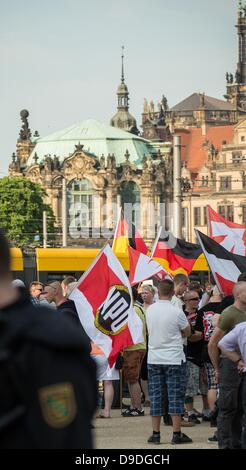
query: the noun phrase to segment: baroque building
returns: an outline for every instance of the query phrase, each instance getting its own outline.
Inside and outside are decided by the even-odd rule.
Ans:
[[[238,60],[235,76],[226,72],[227,90],[225,97],[228,105],[232,107],[224,110],[228,113],[227,124],[222,125],[222,120],[213,125],[208,121],[203,125],[177,130],[181,137],[183,166],[182,171],[183,193],[183,236],[191,241],[195,241],[194,227],[207,234],[207,205],[209,205],[222,216],[233,222],[246,225],[246,87],[246,4],[243,8],[239,1],[237,28],[238,36]],[[225,113],[219,116],[226,117]]]
[[[46,202],[52,207],[59,228],[62,221],[62,199],[66,197],[69,244],[73,244],[97,246],[104,243],[112,234],[115,224],[119,207],[123,206],[131,211],[132,220],[142,231],[147,240],[154,239],[157,226],[157,221],[166,216],[164,212],[160,213],[160,202],[170,202],[172,195],[172,166],[170,160],[170,145],[159,151],[148,141],[129,132],[103,124],[94,120],[87,120],[43,138],[39,137],[36,132],[32,139],[28,121],[28,111],[22,110],[21,115],[23,123],[17,144],[16,154],[13,154],[9,170],[10,175],[23,175],[40,184],[45,190],[47,195]],[[66,193],[65,197],[62,189],[65,181]]]

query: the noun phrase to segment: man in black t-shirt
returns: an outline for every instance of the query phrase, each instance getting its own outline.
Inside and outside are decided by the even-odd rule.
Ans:
[[[216,380],[215,371],[208,354],[208,343],[212,335],[214,329],[214,325],[213,323],[215,314],[220,314],[221,310],[221,305],[222,297],[216,286],[213,290],[209,303],[199,310],[196,321],[195,328],[198,331],[202,332],[203,337],[202,342],[202,361],[204,365],[207,375],[208,385],[208,400],[209,408],[212,412],[215,407],[215,403],[217,396],[217,392],[218,386]]]

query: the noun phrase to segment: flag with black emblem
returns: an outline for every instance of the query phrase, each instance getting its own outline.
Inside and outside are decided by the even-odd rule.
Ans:
[[[246,272],[246,257],[244,256],[234,254],[227,250],[218,243],[197,230],[195,230],[198,239],[208,263],[217,285],[220,291],[226,295],[230,295],[235,284],[239,276],[242,272]]]
[[[69,296],[75,303],[81,323],[91,340],[94,342],[103,350],[109,361],[110,367],[114,364],[119,352],[131,345],[139,343],[143,341],[142,323],[135,311],[132,304],[132,293],[130,283],[124,270],[109,245],[106,245],[99,254],[87,271],[83,274],[76,287]]]
[[[187,242],[185,240],[179,239],[175,237],[169,232],[164,230],[163,227],[160,227],[152,252],[151,257],[159,261],[167,271],[174,275],[181,273],[187,274],[191,273],[194,268],[195,263],[202,254],[202,250],[200,245]]]

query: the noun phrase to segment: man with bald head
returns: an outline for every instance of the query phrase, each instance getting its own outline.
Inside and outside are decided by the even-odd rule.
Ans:
[[[242,417],[242,410],[240,400],[241,377],[238,371],[237,364],[233,363],[229,358],[222,356],[220,359],[220,351],[218,347],[219,342],[225,334],[232,330],[236,325],[246,320],[246,281],[236,283],[233,290],[234,304],[226,308],[222,313],[208,345],[208,352],[215,370],[217,383],[219,384],[219,413],[217,422],[218,424],[218,440],[219,448],[224,449],[233,449],[241,447]]]

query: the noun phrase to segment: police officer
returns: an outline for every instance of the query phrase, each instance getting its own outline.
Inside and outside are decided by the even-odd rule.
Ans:
[[[92,448],[91,420],[96,407],[96,374],[94,362],[89,356],[90,346],[88,340],[69,318],[58,316],[57,312],[45,307],[34,307],[26,290],[12,285],[10,270],[10,250],[6,239],[0,231],[0,384],[0,449],[88,449]]]

